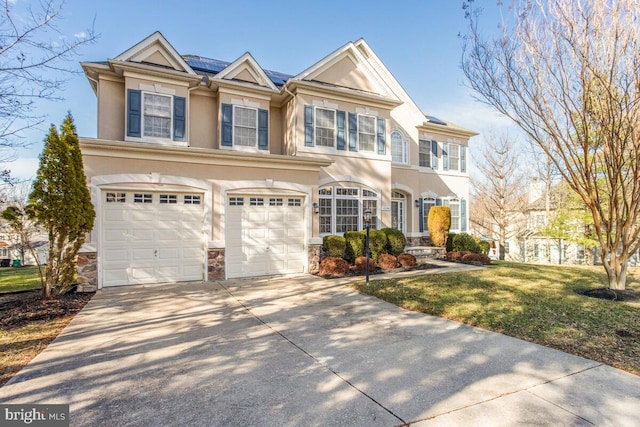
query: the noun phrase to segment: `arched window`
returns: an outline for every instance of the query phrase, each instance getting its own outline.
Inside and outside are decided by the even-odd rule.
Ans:
[[[405,164],[408,162],[407,145],[406,141],[402,133],[397,130],[391,131],[391,144],[392,162],[397,163]]]

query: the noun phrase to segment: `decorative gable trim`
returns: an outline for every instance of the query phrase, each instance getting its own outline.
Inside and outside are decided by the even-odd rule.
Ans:
[[[145,59],[155,55],[160,55],[167,63],[171,67],[175,70],[185,72],[191,75],[197,75],[170,43],[168,42],[160,32],[157,31],[151,35],[127,50],[116,57],[113,60],[125,62],[135,62],[140,63],[145,62]]]
[[[368,78],[378,95],[398,101],[400,100],[376,71],[371,66],[367,59],[353,42],[349,42],[302,72],[292,78],[292,80],[303,81],[312,81],[318,76],[342,60],[347,58],[353,62],[359,71],[363,73]]]
[[[244,71],[248,72],[255,80],[258,85],[269,88],[274,91],[279,91],[274,84],[250,53],[248,51],[229,65],[223,70],[214,76],[212,79],[224,80],[232,80]]]

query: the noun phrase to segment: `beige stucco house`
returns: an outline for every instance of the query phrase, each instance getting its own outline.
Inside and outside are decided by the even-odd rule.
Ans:
[[[80,280],[84,289],[152,282],[203,280],[311,272],[317,269],[322,236],[363,229],[363,210],[371,208],[375,216],[373,227],[395,227],[403,230],[413,245],[426,242],[425,216],[431,206],[442,203],[452,206],[452,231],[465,231],[468,223],[467,204],[469,189],[467,144],[473,132],[423,113],[363,39],[346,44],[295,76],[264,70],[248,52],[231,63],[178,53],[158,31],[121,54],[104,62],[81,63],[98,99],[98,138],[80,140],[84,164],[97,214],[95,226],[79,260]]]

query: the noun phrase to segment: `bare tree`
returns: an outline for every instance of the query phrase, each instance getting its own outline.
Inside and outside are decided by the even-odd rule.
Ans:
[[[505,260],[505,242],[520,230],[516,223],[522,208],[522,198],[523,192],[521,168],[518,149],[514,140],[505,132],[499,135],[492,131],[485,137],[479,159],[473,160],[481,175],[480,177],[472,177],[472,184],[474,200],[474,207],[471,211],[472,221],[476,224],[484,223],[483,227],[492,233],[497,231],[499,243],[499,259]]]
[[[477,98],[513,120],[528,137],[535,141],[556,166],[564,179],[580,197],[593,217],[595,230],[601,249],[601,259],[608,277],[608,286],[613,289],[624,289],[626,285],[627,261],[638,249],[640,229],[640,131],[640,14],[640,0],[514,0],[503,18],[500,37],[488,40],[480,34],[479,19],[480,15],[472,0],[467,0],[465,4],[469,26],[463,45],[462,69]]]
[[[92,29],[76,33],[72,38],[67,36],[58,29],[57,22],[61,20],[62,3],[58,4],[55,0],[47,0],[35,7],[25,6],[12,0],[6,0],[1,3],[0,20],[0,163],[5,163],[15,159],[15,148],[25,146],[29,143],[20,138],[21,132],[42,123],[44,118],[35,111],[36,102],[40,100],[56,100],[60,99],[58,94],[66,82],[68,74],[74,72],[67,62],[72,59],[79,47],[95,41],[96,35]]]

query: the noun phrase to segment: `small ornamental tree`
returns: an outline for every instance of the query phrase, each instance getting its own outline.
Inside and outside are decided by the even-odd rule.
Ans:
[[[46,271],[43,292],[45,298],[64,293],[70,289],[74,280],[76,268],[75,259],[78,252],[85,240],[85,236],[93,227],[95,213],[87,186],[78,139],[72,117],[69,112],[58,132],[55,126],[51,125],[42,153],[36,179],[29,200],[28,211],[47,232],[49,241],[49,260]]]
[[[436,246],[443,247],[446,245],[451,223],[450,206],[434,206],[429,210],[428,221],[428,230],[432,243]]]

